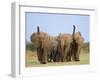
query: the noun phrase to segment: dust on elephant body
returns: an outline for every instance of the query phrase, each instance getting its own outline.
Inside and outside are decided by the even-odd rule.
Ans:
[[[34,43],[35,48],[36,46],[37,51],[38,59],[40,63],[45,64],[48,62],[51,62],[51,60],[56,61],[55,57],[56,53],[56,51],[57,47],[56,47],[58,44],[55,37],[51,37],[48,33],[44,32],[40,32],[38,29],[37,32],[33,33],[31,36],[31,42]]]
[[[60,52],[60,57],[59,61],[64,62],[66,62],[66,58],[67,54],[68,53],[70,49],[70,45],[72,41],[72,36],[69,34],[59,34],[58,37],[58,44],[59,42],[58,49],[59,54]]]
[[[50,50],[50,44],[51,44],[50,40],[50,36],[46,33],[42,32],[39,32],[39,34],[37,33],[33,33],[31,37],[31,40],[34,44],[37,49],[38,60],[41,61],[39,62],[44,64],[47,63],[47,55],[49,54]],[[49,46],[48,47],[48,45],[49,45]]]
[[[45,64],[49,62],[64,62],[71,61],[72,58],[74,61],[79,61],[79,56],[82,46],[84,42],[84,38],[82,36],[80,32],[76,32],[76,34],[74,30],[73,33],[73,34],[62,33],[57,36],[52,36],[50,35],[46,32],[44,32],[40,31],[39,27],[37,27],[37,32],[32,33],[31,38],[30,36],[31,41],[35,47],[37,51],[38,60],[41,64]]]

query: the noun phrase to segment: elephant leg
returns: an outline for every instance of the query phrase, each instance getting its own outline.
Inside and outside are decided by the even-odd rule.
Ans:
[[[64,47],[64,62],[69,61],[71,61],[71,52],[72,54],[71,50],[70,45],[68,45]]]
[[[72,47],[73,51],[72,49],[73,60],[75,61],[79,61],[79,45],[75,42],[73,42]]]
[[[55,63],[55,51],[53,50],[51,50],[49,54],[47,55],[49,55],[48,58],[48,62],[53,62],[54,61]]]
[[[50,62],[53,62],[55,57],[55,51],[53,49],[50,54]]]
[[[76,60],[74,61],[80,61],[79,57],[81,49],[81,47],[78,47],[78,49],[76,55]]]
[[[60,57],[61,59],[60,53],[56,51],[54,57],[54,62],[60,62],[61,61]]]
[[[54,50],[52,53],[52,58],[53,62],[56,62],[56,52]]]
[[[60,62],[66,62],[66,53],[64,52],[62,53],[60,54],[62,54],[59,59]]]
[[[67,61],[71,61],[71,55],[72,57],[71,52],[72,51],[69,51],[66,58]]]
[[[51,62],[51,53],[47,55],[47,61],[50,62]]]
[[[46,64],[47,63],[48,53],[45,49],[43,52],[42,60],[42,64]]]
[[[38,48],[37,47],[37,52],[38,60],[41,64],[42,62],[42,56],[43,54],[42,49]]]
[[[62,62],[62,52],[63,54],[62,49],[58,48],[57,52],[56,53],[56,61],[58,62]]]
[[[61,49],[58,48],[57,52],[56,53],[56,62],[62,62],[62,53],[63,53]]]
[[[73,52],[73,60],[76,61],[80,61],[79,58],[79,53],[74,50],[76,52]]]
[[[64,54],[62,61],[62,62],[66,62],[66,54]]]
[[[63,49],[62,47],[62,50],[61,55],[62,53],[61,60],[62,62],[66,62],[66,46],[64,45]]]

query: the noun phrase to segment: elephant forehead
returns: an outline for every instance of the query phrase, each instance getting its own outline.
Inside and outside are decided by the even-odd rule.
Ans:
[[[73,38],[70,36],[63,36],[59,39],[66,41],[71,40]]]

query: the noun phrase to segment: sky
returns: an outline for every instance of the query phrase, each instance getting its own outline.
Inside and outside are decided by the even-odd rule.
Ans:
[[[73,25],[77,26],[76,27],[76,32],[79,31],[80,31],[85,40],[85,42],[89,42],[90,38],[89,40],[90,36],[88,35],[90,35],[90,31],[89,30],[91,29],[89,29],[90,27],[90,16],[88,15],[83,15],[67,14],[57,14],[59,13],[55,14],[45,13],[39,13],[27,12],[25,13],[25,17],[26,33],[26,41],[30,42],[30,37],[32,34],[32,33],[37,31],[37,26],[39,26],[41,31],[47,32],[51,35],[56,36],[60,33],[72,33],[73,29]]]

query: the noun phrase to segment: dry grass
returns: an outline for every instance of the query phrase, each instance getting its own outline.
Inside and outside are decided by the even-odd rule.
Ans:
[[[83,53],[83,51],[80,55],[80,61],[76,62],[75,61],[67,62],[62,62],[52,63],[44,64],[40,64],[37,58],[37,53],[35,52],[33,52],[29,50],[27,50],[26,53],[26,60],[25,64],[26,62],[26,67],[35,67],[39,66],[37,67],[50,66],[56,66],[69,65],[78,65],[82,64],[80,65],[85,64],[89,64],[89,53]]]

